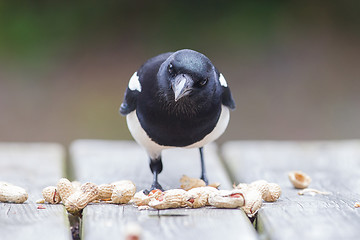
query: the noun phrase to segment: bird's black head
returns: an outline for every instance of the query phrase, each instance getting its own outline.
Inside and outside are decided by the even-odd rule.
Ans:
[[[204,55],[195,51],[186,49],[175,52],[167,58],[167,60],[163,62],[159,70],[158,75],[160,93],[169,106],[179,110],[190,111],[186,108],[193,108],[194,112],[198,108],[210,108],[214,104],[220,102],[220,86],[218,80],[218,74],[216,69],[208,58]]]

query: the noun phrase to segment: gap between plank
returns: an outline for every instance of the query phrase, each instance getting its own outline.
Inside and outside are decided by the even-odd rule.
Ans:
[[[219,144],[216,150],[216,153],[220,161],[219,161],[225,170],[226,173],[231,183],[235,184],[236,182],[235,177],[232,175],[229,167],[226,163],[224,159],[225,159],[222,152],[222,143],[220,146]]]
[[[80,236],[81,231],[81,227],[82,215],[78,216],[73,215],[69,213],[67,213],[68,215],[69,225],[71,233],[72,239],[73,240],[81,240],[81,234]],[[65,178],[70,179],[68,180],[73,181],[75,180],[74,176],[74,165],[73,165],[70,157],[69,146],[66,147],[67,151],[65,151],[64,158],[63,174]]]
[[[218,144],[218,148],[216,150],[217,155],[220,161],[220,162],[225,170],[230,180],[233,184],[236,184],[236,179],[235,177],[231,172],[229,165],[226,163],[225,158],[223,155],[223,144],[219,145]],[[256,213],[254,217],[249,217],[245,214],[248,218],[254,228],[259,235],[260,233],[259,234],[258,223],[258,213]]]

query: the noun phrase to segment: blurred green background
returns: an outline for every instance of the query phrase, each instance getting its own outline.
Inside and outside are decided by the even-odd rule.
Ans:
[[[230,125],[220,142],[236,139],[288,139],[301,140],[360,138],[360,1],[308,1],[152,1],[81,1],[68,2],[58,1],[0,1],[0,141],[56,141],[67,145],[76,138],[131,139],[125,119],[117,113],[129,78],[145,60],[160,53],[186,48],[197,50],[208,56],[227,79],[238,107],[232,114]]]

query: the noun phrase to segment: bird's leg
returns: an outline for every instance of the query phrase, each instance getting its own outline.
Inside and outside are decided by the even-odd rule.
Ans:
[[[205,167],[204,158],[203,151],[203,147],[200,147],[199,150],[200,154],[201,166],[201,176],[200,178],[204,181],[207,186],[209,182],[208,181]]]
[[[160,155],[158,158],[154,159],[150,159],[150,168],[153,174],[153,182],[150,191],[155,189],[159,189],[163,191],[163,190],[162,186],[158,183],[158,174],[160,174],[163,168],[161,157]]]

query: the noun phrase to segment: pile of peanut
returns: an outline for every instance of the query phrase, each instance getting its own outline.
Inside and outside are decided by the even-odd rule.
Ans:
[[[182,184],[180,189],[174,189],[166,191],[154,190],[150,192],[150,194],[146,195],[141,191],[136,193],[132,201],[140,209],[145,209],[149,207],[157,209],[178,208],[183,207],[198,208],[206,206],[213,206],[217,208],[242,208],[246,214],[250,217],[255,215],[262,205],[263,200],[269,202],[274,202],[281,196],[281,189],[279,185],[273,183],[269,183],[264,180],[260,180],[249,184],[242,183],[236,186],[231,190],[218,190],[216,187],[206,186],[202,180],[191,178],[185,176],[180,179]],[[219,184],[212,184],[217,186]]]
[[[191,178],[185,176],[181,178],[181,189],[173,189],[165,191],[158,190],[153,190],[147,195],[142,191],[136,192],[135,184],[128,180],[119,181],[109,184],[103,184],[98,186],[92,183],[86,183],[81,185],[79,182],[71,182],[64,178],[60,179],[56,187],[50,186],[43,189],[42,193],[45,201],[52,204],[58,204],[61,200],[69,213],[77,214],[90,203],[99,201],[118,204],[132,203],[141,210],[150,208],[158,209],[179,208],[183,207],[196,208],[207,206],[213,206],[217,208],[242,208],[248,216],[254,216],[261,206],[263,201],[272,202],[277,200],[281,194],[281,189],[279,185],[262,180],[256,181],[250,184],[240,184],[236,186],[231,190],[217,190],[218,184],[212,184],[208,187],[202,180]]]
[[[129,202],[134,195],[136,191],[135,184],[128,180],[119,181],[109,184],[104,184],[97,186],[96,184],[88,182],[83,184],[76,181],[72,182],[65,178],[63,178],[58,181],[56,188],[55,186],[50,186],[43,189],[42,194],[45,201],[52,204],[56,204],[62,202],[69,213],[76,214],[80,212],[84,208],[91,202],[106,201],[113,203],[120,204],[124,204]]]

